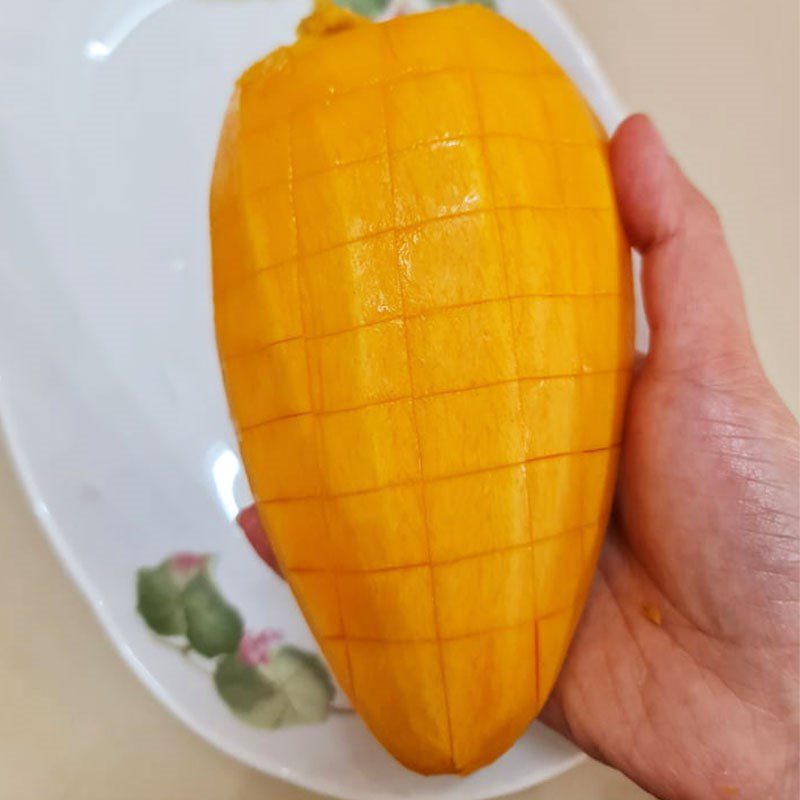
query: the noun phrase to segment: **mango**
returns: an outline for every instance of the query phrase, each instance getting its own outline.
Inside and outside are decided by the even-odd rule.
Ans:
[[[629,247],[621,230],[608,165],[606,137],[571,81],[531,36],[485,8],[469,4],[374,24],[320,1],[294,45],[275,51],[244,73],[236,86],[219,144],[210,202],[216,334],[226,389],[253,495],[289,584],[337,679],[374,735],[401,763],[421,773],[469,773],[505,753],[537,715],[552,688],[586,598],[609,515],[633,354],[633,311]]]

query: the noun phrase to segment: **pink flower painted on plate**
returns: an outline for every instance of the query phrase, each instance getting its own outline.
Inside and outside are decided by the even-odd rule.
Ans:
[[[177,573],[184,573],[196,571],[202,568],[208,560],[208,556],[185,552],[174,554],[170,559],[170,566],[171,570]]]
[[[237,653],[239,660],[246,665],[253,667],[269,663],[272,646],[283,639],[283,634],[273,630],[265,630],[257,633],[247,632],[242,638]]]
[[[174,583],[181,591],[200,573],[208,566],[210,560],[210,556],[203,554],[198,554],[187,552],[179,552],[169,557],[167,564],[169,573]]]

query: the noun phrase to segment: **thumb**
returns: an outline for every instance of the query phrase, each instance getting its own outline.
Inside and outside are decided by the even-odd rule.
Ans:
[[[646,312],[651,329],[650,365],[660,370],[684,372],[728,367],[730,357],[737,363],[750,362],[754,356],[742,293],[735,265],[727,246],[718,216],[710,203],[688,180],[669,154],[659,133],[647,116],[634,115],[621,124],[611,143],[611,162],[623,225],[632,243],[643,256],[643,288]]]

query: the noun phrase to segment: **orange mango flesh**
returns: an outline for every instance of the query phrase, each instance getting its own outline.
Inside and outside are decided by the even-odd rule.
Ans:
[[[211,218],[217,338],[226,387],[249,480],[284,573],[338,681],[375,735],[400,762],[421,773],[469,772],[501,756],[532,722],[552,688],[588,591],[610,507],[632,358],[632,299],[629,252],[618,222],[604,136],[569,79],[530,36],[484,8],[467,5],[372,25],[322,3],[295,46],[276,51],[241,77],[224,126],[212,188]]]

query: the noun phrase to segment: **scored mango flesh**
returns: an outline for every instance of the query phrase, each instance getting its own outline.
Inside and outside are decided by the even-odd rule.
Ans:
[[[532,37],[483,7],[464,6],[372,24],[322,3],[295,45],[275,52],[241,76],[225,122],[213,181],[211,215],[216,328],[225,384],[250,484],[285,575],[338,681],[375,735],[400,762],[421,773],[470,772],[503,754],[537,715],[552,688],[588,591],[609,513],[632,361],[632,293],[628,247],[619,227],[604,135],[570,81]]]

